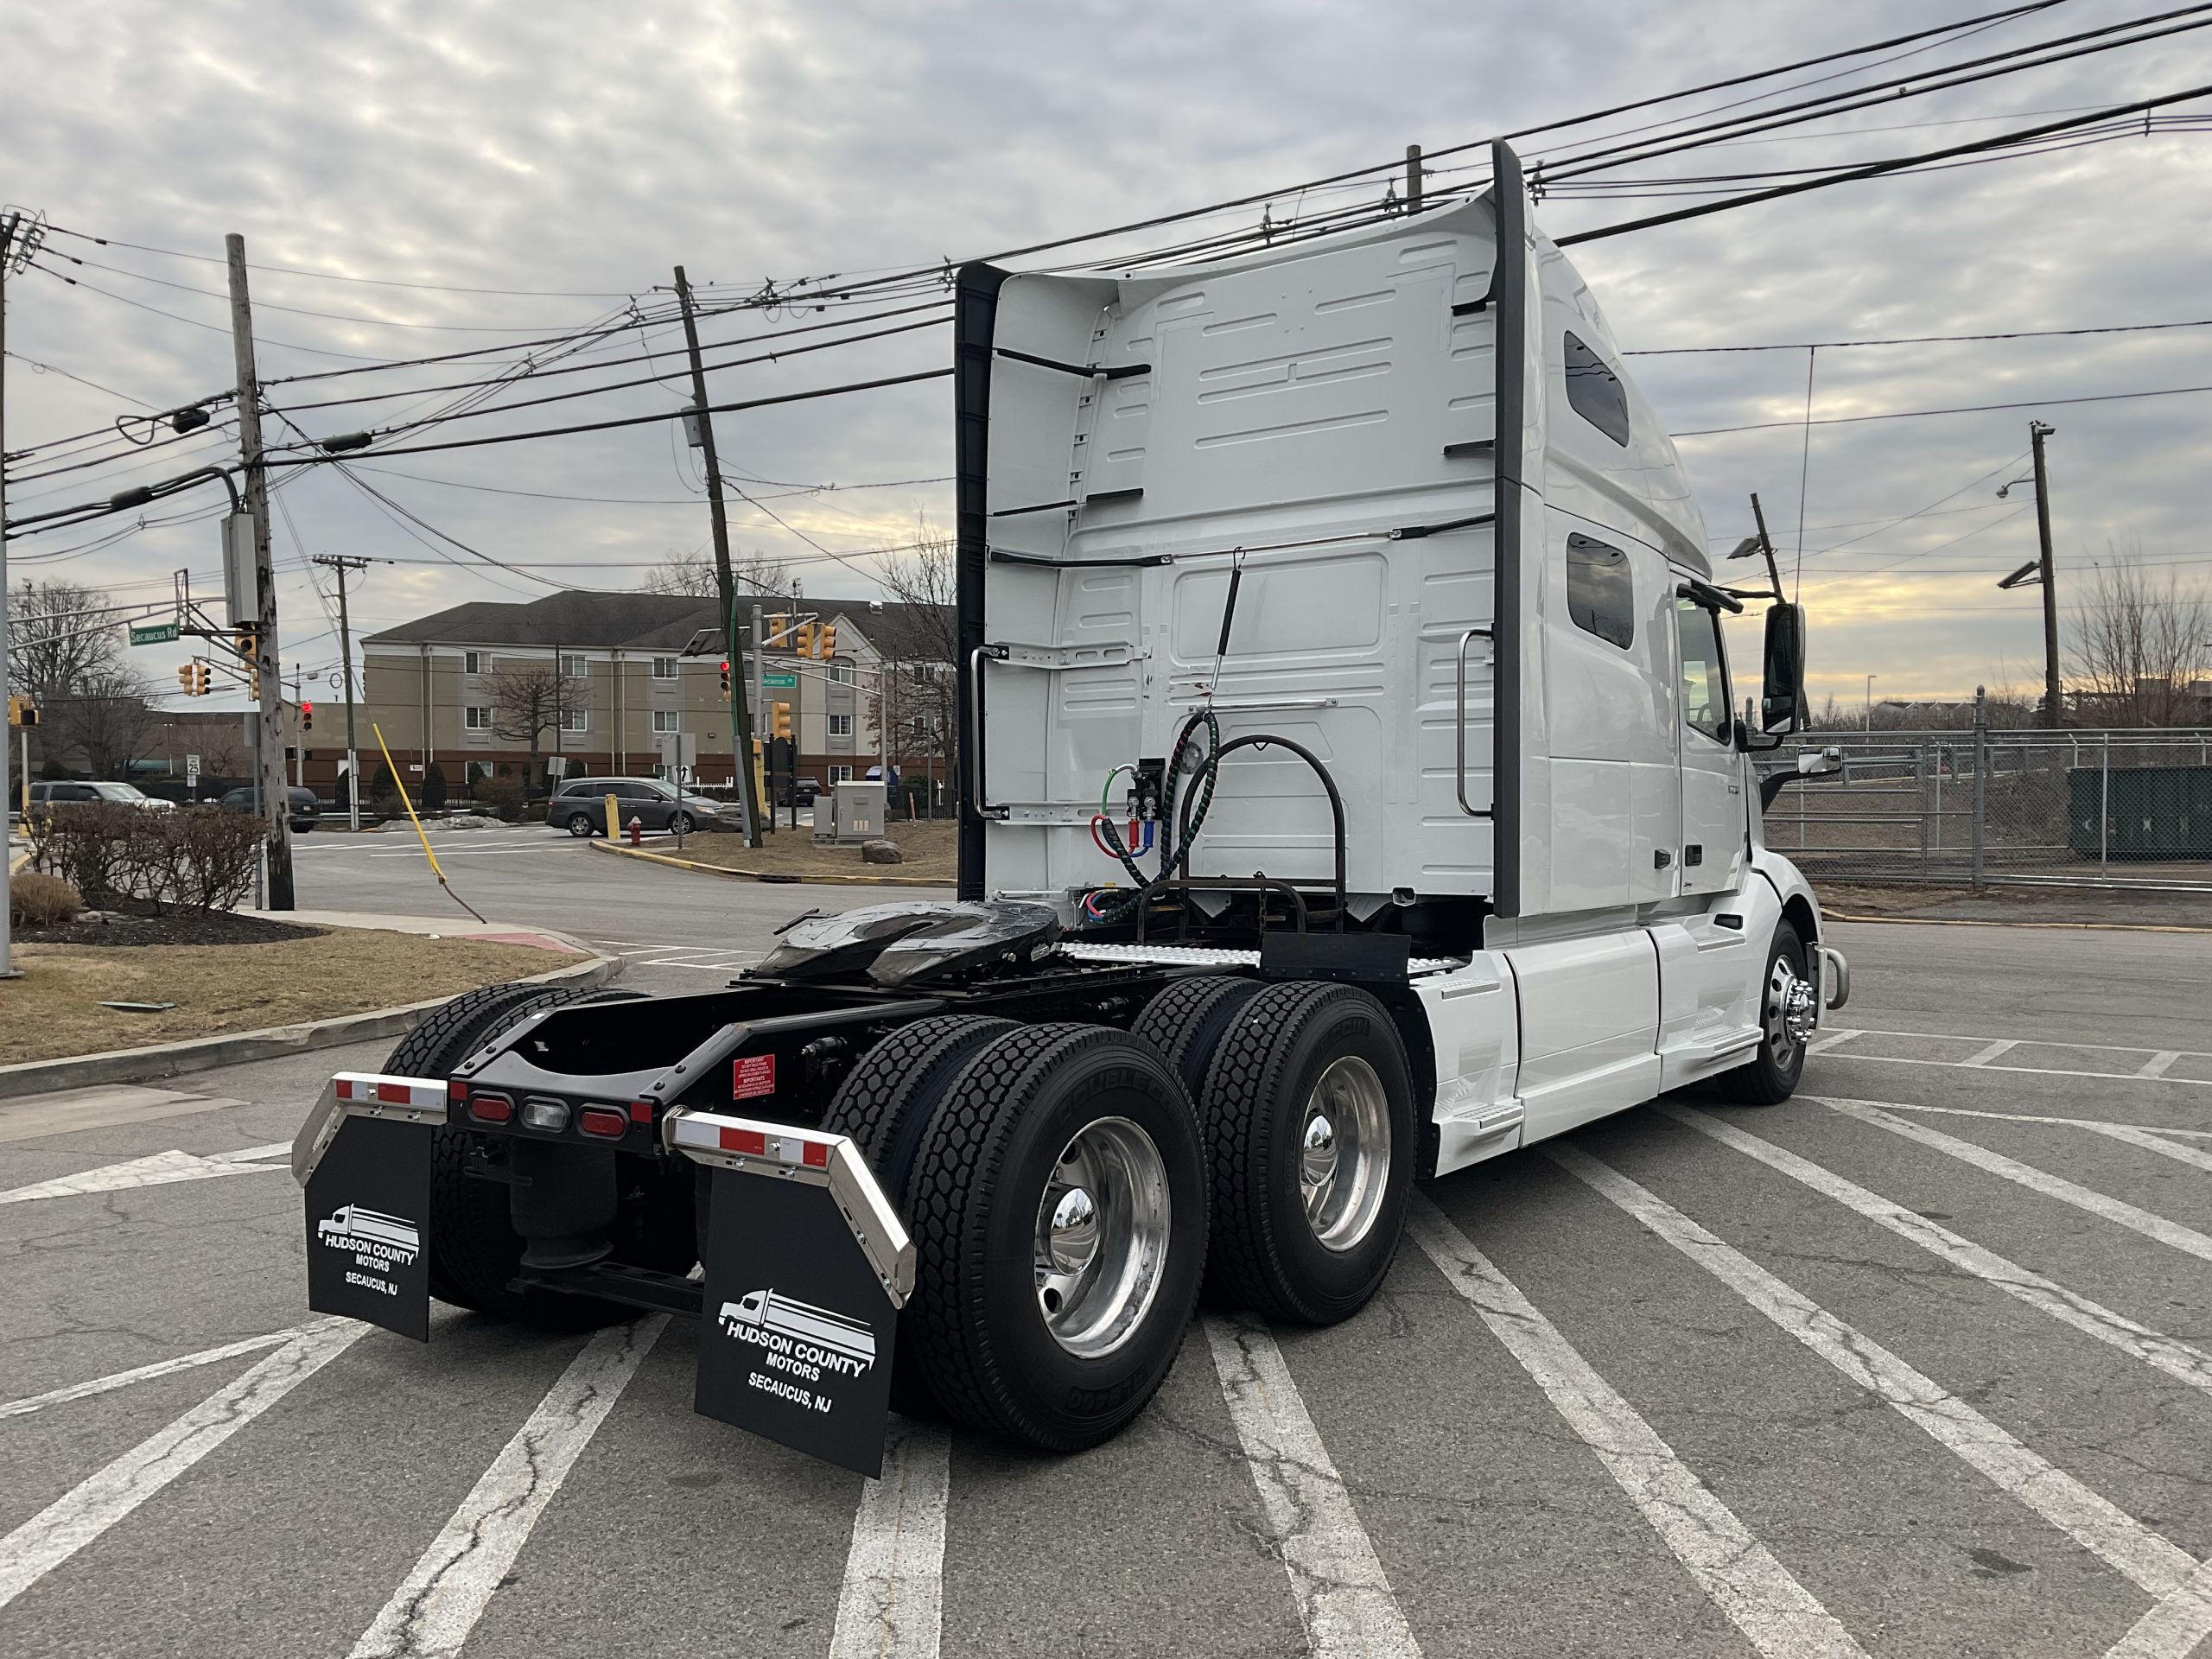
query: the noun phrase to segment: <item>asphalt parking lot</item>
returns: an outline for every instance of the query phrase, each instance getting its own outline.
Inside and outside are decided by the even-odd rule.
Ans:
[[[379,1062],[385,1045],[244,1065],[74,1109],[0,1105],[0,1651],[9,1655],[2167,1655],[2192,1652],[2212,1622],[2212,936],[1844,925],[1858,982],[1789,1104],[1751,1109],[1681,1096],[1432,1185],[1382,1296],[1339,1328],[1272,1331],[1224,1312],[1195,1324],[1164,1394],[1122,1440],[1079,1459],[1020,1458],[930,1424],[905,1425],[883,1482],[865,1482],[691,1414],[690,1326],[655,1318],[590,1338],[537,1335],[438,1309],[429,1346],[306,1314],[300,1205],[282,1150],[328,1071]],[[461,878],[487,914],[637,943],[641,985],[703,985],[818,893],[638,870],[578,844],[485,844]],[[354,906],[411,874],[356,845],[303,860],[302,903]]]

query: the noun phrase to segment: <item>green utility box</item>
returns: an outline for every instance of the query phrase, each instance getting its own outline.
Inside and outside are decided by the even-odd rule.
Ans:
[[[2212,858],[2212,766],[2116,768],[2076,767],[2069,769],[2069,845],[2077,855],[2127,860]],[[2105,840],[2100,844],[2100,794],[2104,796]]]

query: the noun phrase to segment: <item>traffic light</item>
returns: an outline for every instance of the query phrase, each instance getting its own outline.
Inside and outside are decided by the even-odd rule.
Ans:
[[[722,660],[720,664],[720,688],[722,695],[726,700],[731,692],[730,663],[727,660]]]
[[[176,671],[184,696],[199,696],[196,687],[196,664],[188,663],[179,667]]]
[[[790,739],[792,735],[792,705],[790,702],[777,701],[772,706],[771,735],[778,739]]]
[[[782,613],[774,613],[766,617],[766,632],[765,644],[771,646],[782,645],[787,642],[790,623],[788,615]]]
[[[39,722],[39,710],[29,696],[10,696],[7,704],[8,725],[13,728],[26,729],[36,728]]]
[[[832,658],[836,652],[836,626],[830,623],[823,623],[819,627],[817,635],[817,649],[815,654],[820,658],[825,660]]]
[[[312,701],[303,701],[300,706],[302,729],[304,733],[312,730],[314,707]]]

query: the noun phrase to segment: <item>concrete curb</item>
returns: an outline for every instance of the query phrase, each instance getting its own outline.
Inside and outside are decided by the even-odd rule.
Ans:
[[[1862,925],[1885,925],[1991,927],[1999,928],[2196,934],[2212,932],[2212,926],[2110,922],[2078,922],[2024,919],[1986,919],[1969,918],[1941,918],[1855,914],[1823,910],[1822,920]]]
[[[588,844],[594,850],[724,878],[778,883],[944,888],[955,885],[948,880],[908,875],[885,875],[798,874],[784,872],[766,872],[735,869],[682,859],[594,838]]]
[[[446,1004],[449,996],[411,1004],[283,1027],[208,1038],[181,1044],[150,1046],[0,1066],[0,1100],[90,1085],[145,1081],[405,1033],[426,1014]],[[527,979],[531,983],[600,985],[613,980],[626,966],[621,959],[592,953],[588,958]]]

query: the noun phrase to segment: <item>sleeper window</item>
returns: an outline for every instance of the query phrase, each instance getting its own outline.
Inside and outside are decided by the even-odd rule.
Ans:
[[[1579,534],[1569,534],[1567,550],[1567,594],[1569,616],[1576,626],[1619,648],[1629,648],[1634,640],[1635,609],[1632,577],[1627,555],[1621,550]]]
[[[1599,354],[1571,331],[1564,335],[1565,382],[1569,404],[1574,411],[1618,444],[1626,447],[1630,429],[1626,393],[1617,374]]]

